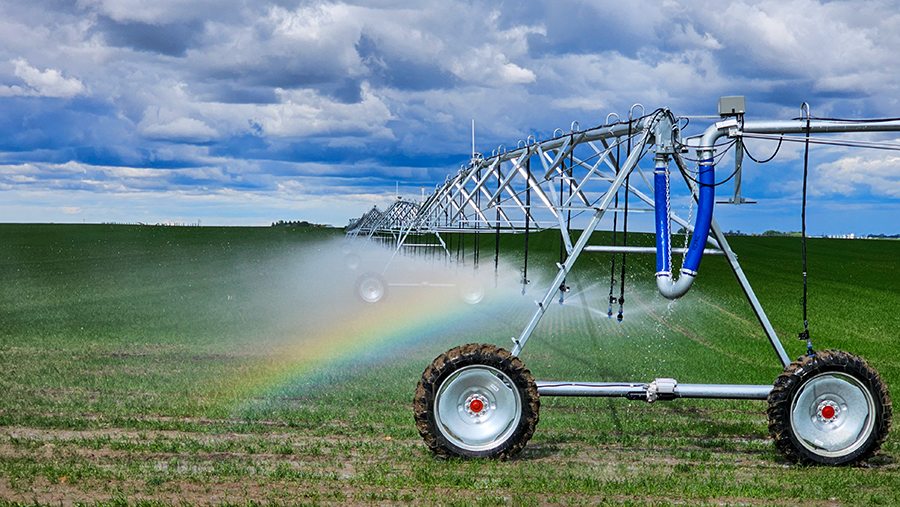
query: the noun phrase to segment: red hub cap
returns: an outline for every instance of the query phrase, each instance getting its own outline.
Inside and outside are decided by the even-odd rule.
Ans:
[[[826,406],[822,408],[821,414],[823,418],[828,419],[832,419],[835,415],[835,410],[832,406],[828,405],[826,405]]]
[[[460,408],[461,410],[465,410],[469,417],[476,418],[480,420],[486,416],[491,408],[491,401],[483,395],[479,393],[473,393],[468,397]]]

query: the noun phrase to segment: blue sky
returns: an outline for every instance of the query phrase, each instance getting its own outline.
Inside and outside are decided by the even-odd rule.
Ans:
[[[387,206],[399,181],[402,196],[417,196],[468,161],[471,119],[476,120],[478,150],[487,153],[500,144],[512,146],[529,135],[548,138],[556,127],[601,125],[611,111],[625,117],[632,104],[670,108],[677,115],[714,114],[720,95],[746,95],[749,119],[796,117],[804,100],[819,117],[900,117],[900,10],[895,2],[783,0],[772,1],[490,2],[375,0],[369,2],[120,0],[0,2],[0,222],[201,222],[205,225],[264,225],[277,220],[305,220],[343,225],[375,205]],[[813,149],[809,224],[811,233],[900,233],[900,159],[895,152],[821,147]],[[745,165],[744,194],[759,204],[716,209],[722,228],[758,232],[768,229],[798,230],[802,145],[786,145],[771,165]],[[747,141],[758,158],[772,152],[772,143]],[[897,135],[870,135],[867,140],[893,141]]]

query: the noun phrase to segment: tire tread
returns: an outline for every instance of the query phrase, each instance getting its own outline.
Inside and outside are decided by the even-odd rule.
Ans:
[[[887,385],[876,371],[863,358],[838,350],[817,351],[814,356],[802,356],[787,366],[774,382],[774,386],[769,395],[767,413],[769,431],[778,450],[791,462],[800,464],[855,465],[863,463],[875,454],[888,437],[892,421],[892,404]],[[876,411],[880,407],[881,413],[877,415],[871,443],[846,456],[830,458],[816,455],[796,442],[791,427],[791,409],[792,399],[806,379],[823,372],[840,372],[856,377],[870,389],[876,406]]]
[[[438,356],[425,370],[416,388],[413,403],[416,426],[425,443],[434,454],[442,458],[458,457],[465,458],[477,458],[482,457],[506,460],[522,450],[533,434],[539,419],[540,400],[534,378],[522,362],[508,351],[490,344],[469,343],[452,349]],[[433,413],[434,409],[435,391],[448,376],[459,369],[474,364],[480,364],[494,367],[506,373],[520,390],[523,404],[521,417],[518,428],[508,440],[496,448],[486,451],[471,451],[457,448],[448,443],[437,428]]]

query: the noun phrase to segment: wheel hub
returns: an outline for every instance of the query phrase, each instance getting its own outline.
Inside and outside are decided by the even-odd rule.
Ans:
[[[487,416],[492,407],[491,407],[487,398],[480,394],[475,394],[469,395],[462,407],[470,417],[482,418]]]
[[[488,450],[503,444],[515,431],[521,417],[522,401],[520,394],[507,374],[495,368],[484,365],[471,365],[459,370],[445,380],[438,389],[435,401],[435,417],[439,431],[454,445],[470,451]]]
[[[831,400],[823,400],[817,408],[817,416],[819,424],[838,424],[843,409],[835,402]]]
[[[836,457],[850,454],[864,444],[874,427],[875,406],[872,396],[856,378],[838,373],[825,372],[812,378],[804,384],[793,402],[791,412],[791,422],[794,433],[801,445],[821,456],[828,457]]]
[[[824,435],[832,435],[841,428],[849,414],[848,402],[836,393],[828,393],[815,400],[815,407],[810,415],[810,422],[813,428]]]

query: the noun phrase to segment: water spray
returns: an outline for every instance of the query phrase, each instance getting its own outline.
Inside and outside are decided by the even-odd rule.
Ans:
[[[513,149],[496,149],[490,157],[474,157],[402,220],[394,213],[382,213],[375,209],[347,228],[348,235],[369,243],[376,237],[387,238],[399,253],[410,236],[458,234],[456,265],[463,266],[467,256],[458,254],[465,235],[491,229],[497,234],[525,234],[525,264],[522,270],[522,294],[528,283],[528,238],[532,230],[557,229],[561,236],[560,260],[520,334],[512,338],[511,350],[488,344],[467,344],[440,354],[422,376],[414,400],[417,427],[431,449],[440,456],[507,458],[522,449],[535,430],[541,396],[621,397],[652,402],[689,398],[767,400],[770,431],[778,448],[792,462],[848,466],[866,460],[877,451],[889,432],[891,403],[883,379],[861,358],[841,351],[812,351],[792,363],[720,227],[714,218],[715,188],[733,178],[736,196],[740,196],[740,157],[735,157],[736,169],[729,178],[716,182],[717,140],[727,137],[744,151],[742,139],[753,138],[793,141],[801,133],[813,145],[812,134],[900,131],[900,120],[842,120],[806,118],[776,121],[745,121],[744,97],[723,97],[718,101],[720,120],[710,123],[700,135],[682,137],[682,119],[666,108],[627,118],[580,131],[574,126],[570,135],[558,135],[540,142],[530,135]],[[664,377],[647,382],[599,382],[535,381],[519,357],[555,298],[562,304],[571,272],[583,253],[623,254],[619,296],[614,298],[615,263],[611,271],[608,319],[618,303],[617,321],[624,317],[625,254],[656,254],[656,287],[664,299],[673,300],[687,296],[698,273],[703,256],[722,255],[733,271],[784,372],[770,385],[691,384]],[[592,233],[610,225],[615,239],[618,211],[625,213],[637,203],[654,211],[656,247],[593,243]],[[697,205],[693,225],[672,210],[670,162],[675,163]],[[671,235],[673,222],[692,233],[686,247],[673,249]],[[652,184],[638,164],[647,153],[654,153]],[[685,255],[677,280],[673,277],[671,255],[676,253]],[[697,177],[688,169],[685,154],[696,151]],[[628,146],[625,162],[614,156],[625,142]],[[619,208],[619,190],[625,190],[624,208]],[[613,211],[612,224],[605,214]]]

